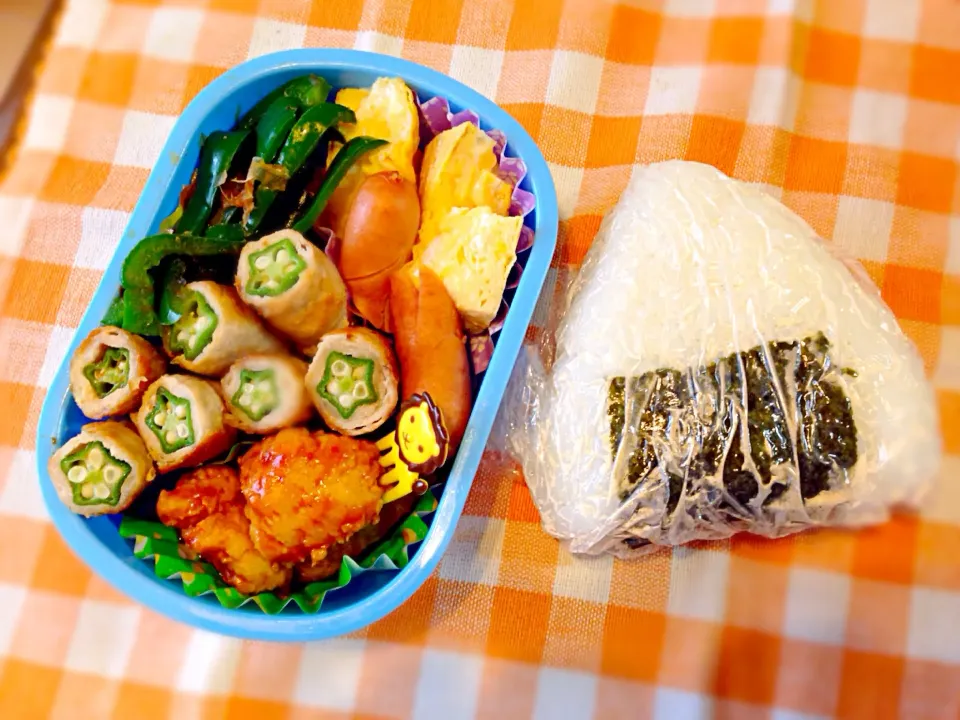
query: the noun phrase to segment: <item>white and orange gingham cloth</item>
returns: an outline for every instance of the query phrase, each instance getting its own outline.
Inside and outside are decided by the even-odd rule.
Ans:
[[[70,0],[58,19],[0,196],[0,719],[217,718],[616,719],[758,718],[955,719],[960,717],[960,115],[960,3],[953,0],[356,0]],[[936,387],[947,456],[938,483],[921,513],[863,532],[816,532],[774,542],[743,538],[664,551],[635,562],[572,558],[544,533],[516,465],[488,453],[453,542],[435,574],[408,603],[375,625],[340,640],[294,645],[247,642],[209,634],[166,620],[118,595],[75,559],[46,518],[34,465],[34,430],[44,393],[177,115],[196,92],[224,69],[268,51],[305,46],[357,47],[403,56],[450,74],[498,102],[529,130],[550,163],[560,200],[561,230],[551,281],[561,282],[583,257],[603,215],[624,188],[633,164],[678,157],[705,161],[738,178],[762,184],[841,248],[860,258],[923,356]],[[537,318],[550,316],[549,283]]]

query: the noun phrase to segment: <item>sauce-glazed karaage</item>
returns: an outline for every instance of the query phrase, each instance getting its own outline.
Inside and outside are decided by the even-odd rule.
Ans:
[[[378,521],[384,490],[378,482],[382,469],[379,463],[379,451],[374,443],[302,428],[290,428],[265,438],[244,454],[239,463],[241,492],[246,500],[245,513],[251,524],[251,537],[257,549],[272,561],[286,564],[323,562],[330,547],[347,539],[357,531]]]
[[[289,567],[269,560],[255,548],[250,536],[250,524],[244,513],[244,503],[236,470],[227,466],[208,466],[191,471],[182,476],[173,490],[160,492],[156,507],[159,519],[165,524],[180,530],[183,542],[191,549],[216,567],[224,581],[246,594],[253,594],[288,586],[292,575]]]

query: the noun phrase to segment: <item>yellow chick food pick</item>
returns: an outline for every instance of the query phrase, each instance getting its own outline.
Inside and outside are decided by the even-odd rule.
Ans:
[[[452,208],[471,208],[486,206],[492,213],[505,216],[509,211],[513,186],[495,174],[497,164],[493,140],[472,123],[463,123],[438,134],[425,148],[420,180],[421,222],[418,243],[426,247],[440,231],[440,225]]]
[[[413,93],[400,78],[377,78],[370,88],[345,88],[337,92],[336,102],[353,110],[357,121],[354,125],[340,125],[346,141],[358,136],[366,136],[386,140],[387,144],[364,154],[349,170],[330,198],[324,218],[337,235],[342,235],[345,219],[359,185],[366,176],[385,171],[394,171],[413,183],[417,181],[413,158],[419,146],[419,115]],[[328,155],[328,166],[336,155],[335,151]]]
[[[380,463],[386,470],[379,480],[381,486],[390,488],[384,493],[383,502],[387,503],[412,492],[423,495],[429,484],[419,476],[433,474],[447,461],[449,449],[449,440],[441,412],[427,392],[413,395],[402,404],[395,431],[376,443],[381,452]]]
[[[522,217],[505,217],[495,213],[489,207],[453,208],[440,224],[440,232],[423,251],[420,262],[431,269],[440,278],[459,312],[469,333],[479,333],[490,325],[498,311],[510,270],[516,259],[516,249],[522,224]]]

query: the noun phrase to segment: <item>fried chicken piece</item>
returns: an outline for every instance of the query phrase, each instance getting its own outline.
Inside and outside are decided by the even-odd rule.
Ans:
[[[182,475],[173,490],[164,490],[160,492],[157,502],[156,511],[160,521],[164,524],[181,530],[191,526],[231,504],[242,503],[239,481],[236,471],[232,468],[224,466],[210,466],[195,469]]]
[[[328,578],[338,573],[344,556],[348,556],[356,559],[370,546],[377,542],[387,534],[393,526],[412,511],[417,496],[409,494],[383,506],[378,521],[359,530],[343,542],[330,546],[325,557],[317,562],[306,561],[297,565],[295,569],[298,580],[303,583],[310,583]]]
[[[244,513],[242,503],[232,503],[222,510],[181,531],[182,538],[188,546],[217,568],[223,580],[245,594],[253,594],[278,588],[289,584],[291,577],[290,569],[277,563],[271,563],[254,547],[249,534],[250,524]]]
[[[288,428],[254,445],[240,460],[240,485],[247,502],[245,512],[251,523],[251,537],[257,549],[272,562],[320,562],[326,557],[328,548],[348,538],[361,528],[377,522],[384,490],[378,482],[382,469],[379,463],[379,451],[373,442],[297,428]]]
[[[161,492],[157,504],[157,515],[164,524],[179,529],[183,542],[217,569],[223,580],[244,594],[254,594],[288,585],[293,574],[288,567],[268,561],[254,546],[250,536],[250,524],[244,513],[244,503],[236,470],[225,466],[212,466],[197,469],[183,475],[173,490]]]

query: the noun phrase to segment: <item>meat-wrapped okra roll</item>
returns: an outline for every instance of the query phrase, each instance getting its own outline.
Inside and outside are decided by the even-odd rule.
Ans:
[[[73,512],[86,516],[117,513],[127,508],[157,472],[143,441],[127,422],[104,421],[84,425],[78,435],[70,439],[52,455],[48,463],[49,475],[62,502]]]
[[[92,330],[79,345],[71,360],[69,368],[70,387],[75,401],[82,412],[91,419],[98,419],[112,415],[125,415],[137,409],[147,386],[163,374],[166,368],[166,362],[162,355],[145,339],[114,326],[102,326]]]
[[[216,384],[212,381],[185,375],[164,375],[148,388],[140,408],[135,417],[136,426],[160,472],[196,465],[217,455],[227,449],[234,439],[235,431],[224,423],[224,409]]]
[[[311,354],[322,335],[330,330],[345,327],[347,323],[347,299],[346,288],[333,262],[315,246],[294,230],[281,230],[245,245],[240,255],[236,279],[236,286],[243,300],[257,311],[272,327],[292,340],[306,353]]]
[[[313,407],[304,383],[304,379],[308,365],[302,360],[285,355],[253,355],[242,359],[233,364],[221,381],[224,400],[227,406],[226,422],[244,432],[264,434],[304,422],[313,414]]]
[[[187,283],[181,298],[181,317],[164,332],[165,347],[172,356],[174,363],[199,374],[217,376],[222,375],[234,361],[249,354],[283,352],[283,344],[267,330],[253,312],[241,302],[234,288],[206,280]]]
[[[392,415],[398,400],[398,377],[396,360],[389,342],[376,332],[363,328],[349,328],[328,333],[321,338],[314,358],[306,375],[306,386],[313,402],[324,421],[333,430],[350,436],[361,435],[376,430]]]

